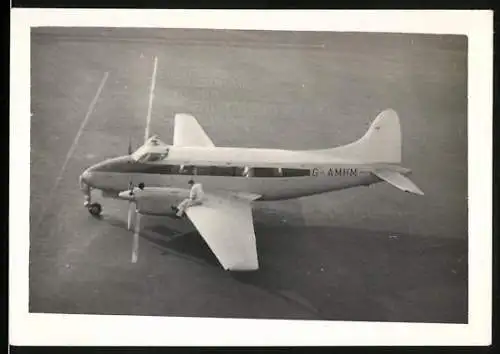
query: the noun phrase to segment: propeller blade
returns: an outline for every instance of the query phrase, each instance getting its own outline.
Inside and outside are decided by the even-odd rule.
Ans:
[[[133,238],[132,251],[132,263],[136,263],[138,258],[139,246],[139,235],[141,214],[136,212],[137,217]]]
[[[128,154],[129,155],[131,155],[133,151],[132,148],[131,136],[130,138],[129,136]]]
[[[130,230],[131,230],[132,222],[132,220],[134,216],[135,208],[136,208],[134,204],[135,204],[134,202],[130,201],[129,204],[128,212],[127,225],[127,229]]]

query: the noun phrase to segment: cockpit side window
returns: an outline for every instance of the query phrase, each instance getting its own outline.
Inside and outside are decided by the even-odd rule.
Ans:
[[[146,162],[155,162],[163,160],[167,155],[166,153],[153,153],[149,152],[151,153],[147,153],[140,157],[138,161],[141,162],[145,163]]]
[[[149,162],[153,162],[158,161],[162,159],[162,155],[160,154],[154,153],[150,153],[147,161]]]
[[[158,140],[158,141],[153,137],[140,147],[131,155],[134,161],[141,162],[155,162],[159,161],[164,160],[169,156],[170,147]]]

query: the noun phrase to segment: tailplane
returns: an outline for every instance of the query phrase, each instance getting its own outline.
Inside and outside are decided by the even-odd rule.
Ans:
[[[403,173],[390,169],[378,169],[373,172],[376,176],[397,188],[405,192],[421,195],[424,195],[424,192],[416,185]],[[409,170],[408,172],[405,174],[409,174]]]
[[[388,109],[381,112],[375,119],[365,134],[358,140],[346,145],[334,148],[317,151],[321,153],[327,153],[338,158],[376,165],[382,164],[371,172],[380,179],[403,191],[419,195],[424,195],[424,192],[407,177],[412,172],[398,165],[401,163],[402,144],[400,122],[397,114],[393,109]]]
[[[397,164],[401,163],[401,131],[399,118],[396,112],[390,108],[381,112],[374,120],[366,133],[358,140],[350,144],[330,149],[322,150],[318,152],[325,152],[333,154],[338,157],[370,163],[393,163]]]

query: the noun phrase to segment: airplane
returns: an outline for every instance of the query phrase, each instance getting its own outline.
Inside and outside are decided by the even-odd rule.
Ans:
[[[156,135],[146,139],[143,145],[133,152],[129,143],[128,155],[108,159],[92,166],[84,171],[80,177],[80,185],[85,195],[85,206],[93,216],[100,216],[103,206],[92,202],[91,196],[94,189],[102,191],[103,197],[129,201],[127,228],[131,230],[132,218],[136,219],[133,243],[132,262],[137,262],[138,242],[141,215],[174,216],[171,207],[189,196],[188,181],[192,179],[202,184],[205,194],[202,204],[188,208],[185,213],[212,251],[223,268],[228,271],[254,271],[259,269],[259,264],[252,215],[253,202],[296,198],[361,186],[368,186],[384,181],[403,191],[419,195],[425,194],[408,177],[412,171],[400,165],[402,144],[400,121],[397,113],[392,109],[387,109],[378,114],[364,135],[359,139],[347,145],[317,150],[294,150],[222,147],[215,146],[195,117],[189,114],[179,113],[174,116],[173,144],[166,144]],[[155,210],[147,206],[147,201],[156,201]],[[141,181],[142,188],[137,188],[133,182]]]

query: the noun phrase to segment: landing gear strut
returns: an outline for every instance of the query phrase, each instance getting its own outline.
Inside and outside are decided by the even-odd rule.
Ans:
[[[100,216],[101,212],[102,212],[102,208],[101,204],[97,203],[92,203],[91,200],[91,189],[89,186],[85,185],[82,184],[82,188],[84,192],[85,196],[84,208],[85,207],[86,207],[91,215],[94,216]]]

